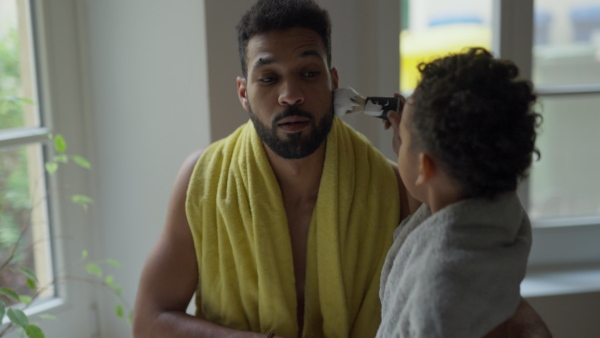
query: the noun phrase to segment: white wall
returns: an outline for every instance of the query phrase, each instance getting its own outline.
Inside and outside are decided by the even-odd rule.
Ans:
[[[206,61],[206,44],[204,18],[204,3],[196,0],[178,0],[176,7],[172,1],[154,0],[135,1],[109,0],[86,0],[83,13],[86,24],[92,118],[88,123],[94,147],[92,157],[96,182],[94,212],[96,216],[94,240],[97,256],[120,260],[124,268],[116,272],[116,280],[122,284],[127,299],[133,304],[141,268],[162,227],[167,203],[173,181],[184,158],[196,148],[208,145],[210,141],[210,127]],[[101,303],[102,315],[100,325],[104,337],[129,337],[129,327],[112,316],[112,303]]]

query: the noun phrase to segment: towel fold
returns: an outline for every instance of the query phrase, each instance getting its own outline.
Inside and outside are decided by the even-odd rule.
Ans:
[[[423,204],[414,215],[404,221],[394,233],[395,238],[382,271],[380,296],[383,310],[382,324],[377,337],[441,337],[456,338],[482,337],[514,314],[520,301],[520,284],[524,276],[531,243],[531,231],[530,222],[516,194],[511,192],[500,195],[493,200],[483,199],[468,199],[449,205],[432,215],[427,205]]]
[[[297,305],[292,251],[287,220],[280,189],[261,142],[250,120],[228,137],[211,145],[199,159],[190,181],[186,209],[196,248],[200,280],[196,295],[198,315],[223,326],[262,333],[273,332],[286,337],[297,337],[299,330],[296,318]],[[311,220],[307,249],[305,308],[303,336],[338,337],[374,337],[380,322],[380,303],[378,297],[380,272],[399,217],[399,195],[394,172],[389,162],[362,136],[336,117],[326,143],[326,156],[316,204]]]

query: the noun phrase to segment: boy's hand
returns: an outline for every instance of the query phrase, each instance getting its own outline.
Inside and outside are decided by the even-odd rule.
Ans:
[[[400,146],[399,127],[402,115],[403,108],[406,100],[401,94],[395,93],[395,97],[401,98],[401,106],[398,112],[394,111],[387,111],[387,119],[384,119],[384,129],[386,130],[393,127],[392,146],[394,153],[398,154],[399,148]]]

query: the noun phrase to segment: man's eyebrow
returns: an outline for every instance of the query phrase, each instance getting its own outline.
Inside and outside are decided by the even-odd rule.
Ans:
[[[275,63],[277,63],[277,61],[273,59],[267,58],[260,58],[254,63],[253,67],[255,68]],[[312,57],[310,56],[322,57],[321,53],[319,53],[319,51],[315,49],[311,49],[309,50],[303,51],[299,56],[299,58]]]
[[[275,63],[275,60],[271,59],[259,58],[254,64],[254,68],[267,65],[270,64]]]

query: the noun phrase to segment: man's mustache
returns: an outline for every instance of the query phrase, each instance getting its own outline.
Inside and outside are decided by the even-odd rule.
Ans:
[[[273,125],[275,126],[281,119],[292,116],[298,116],[307,118],[311,120],[311,121],[314,120],[314,115],[309,112],[302,110],[296,106],[289,106],[282,112],[277,114],[273,119]]]

